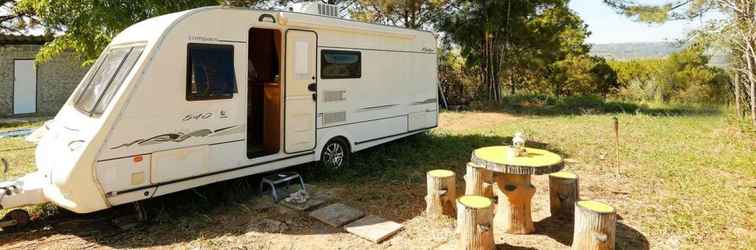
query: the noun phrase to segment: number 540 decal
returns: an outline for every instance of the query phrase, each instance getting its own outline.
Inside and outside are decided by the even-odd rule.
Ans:
[[[182,120],[183,121],[199,120],[203,120],[211,118],[213,115],[213,113],[207,112],[205,113],[189,114],[185,116]]]

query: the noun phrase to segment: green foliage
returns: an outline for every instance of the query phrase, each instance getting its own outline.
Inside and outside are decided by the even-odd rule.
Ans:
[[[422,28],[430,23],[441,14],[445,7],[449,4],[449,0],[352,0],[354,7],[350,9],[350,14],[353,19],[369,22],[395,25],[410,28]]]
[[[0,34],[9,33],[22,33],[28,28],[35,28],[39,25],[39,21],[32,11],[16,9],[17,0],[0,0]]]
[[[626,61],[614,61],[609,64],[617,72],[620,85],[625,86],[617,96],[623,99],[638,101],[650,101],[692,103],[722,103],[729,97],[728,92],[729,76],[721,69],[708,66],[709,57],[704,54],[704,47],[697,45],[692,45],[684,50],[672,54],[664,59],[646,59]]]
[[[639,4],[631,0],[604,0],[604,3],[618,10],[620,13],[637,21],[649,23],[663,23],[671,20],[688,19],[697,17],[710,6],[706,2],[711,0],[697,0],[675,1],[671,1],[667,3],[657,4]],[[692,6],[686,10],[680,10],[685,6],[689,4]]]
[[[605,96],[611,93],[614,93],[619,90],[619,86],[616,73],[608,64],[605,59],[598,57],[593,57],[586,55],[569,55],[568,57],[552,64],[552,71],[549,79],[555,85],[555,96],[565,95],[569,96],[580,95],[600,95]]]
[[[458,50],[447,48],[438,48],[439,57],[438,76],[440,84],[449,105],[455,105],[466,104],[476,97],[478,84],[477,73],[474,68],[465,66],[465,59],[460,55]]]
[[[511,34],[524,34],[525,26],[528,16],[535,15],[535,6],[544,6],[538,1],[531,1],[530,5],[524,0],[491,1],[481,0],[458,0],[451,3],[452,8],[438,18],[435,27],[444,34],[443,39],[446,44],[453,44],[459,47],[460,53],[465,59],[467,66],[477,68],[481,84],[481,90],[485,92],[490,100],[496,100],[500,96],[501,90],[500,82],[502,63],[507,58],[502,55],[505,49],[517,43]]]
[[[519,113],[543,115],[585,114],[616,113],[635,113],[643,110],[647,110],[648,107],[638,105],[633,103],[625,102],[607,101],[603,97],[587,95],[581,96],[571,96],[556,98],[544,95],[516,95],[514,96],[508,96],[504,97],[499,107],[508,112]]]
[[[152,17],[174,12],[205,6],[224,4],[250,4],[258,1],[244,0],[227,1],[217,0],[177,0],[173,1],[151,0],[101,0],[97,1],[91,0],[20,0],[17,7],[17,11],[35,13],[37,17],[45,28],[53,32],[63,32],[53,41],[45,45],[37,56],[38,61],[47,61],[66,50],[73,50],[88,64],[94,61],[115,35],[132,24]]]
[[[616,92],[619,86],[616,80],[616,74],[604,59],[588,55],[590,48],[584,40],[590,34],[581,18],[567,7],[568,1],[550,0],[531,1],[519,0],[506,1],[452,1],[453,10],[439,18],[436,27],[445,33],[445,43],[458,46],[461,56],[465,58],[466,67],[473,68],[480,74],[480,92],[499,92],[498,81],[506,82],[510,89],[510,93],[552,93],[556,95],[605,95]],[[495,80],[493,84],[488,82]]]

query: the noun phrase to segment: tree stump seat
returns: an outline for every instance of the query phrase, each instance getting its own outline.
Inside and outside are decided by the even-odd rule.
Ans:
[[[485,168],[480,166],[473,163],[468,163],[466,167],[465,184],[465,195],[478,195],[490,198],[493,198],[493,173]]]
[[[579,201],[575,203],[575,215],[573,240],[572,249],[577,250],[589,249],[604,250],[610,250],[614,249],[615,242],[616,222],[616,214],[615,209],[607,204],[600,202],[587,200],[585,201]]]
[[[561,172],[553,173],[549,175],[549,187],[550,209],[551,215],[558,218],[571,219],[574,217],[574,211],[575,203],[579,198],[578,176],[574,173],[561,171]]]
[[[454,172],[449,170],[439,169],[428,171],[426,175],[427,181],[427,194],[425,198],[426,202],[426,214],[431,217],[446,216],[454,216],[455,212],[456,186],[456,176]]]
[[[489,198],[476,195],[465,195],[457,199],[457,230],[460,236],[458,249],[473,250],[487,250],[495,248],[492,224],[493,217],[492,202]]]

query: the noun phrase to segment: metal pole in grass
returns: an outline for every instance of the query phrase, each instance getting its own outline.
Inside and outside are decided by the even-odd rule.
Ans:
[[[615,161],[616,173],[618,175],[620,175],[620,153],[619,132],[619,126],[618,119],[615,115],[615,117],[613,117],[613,126],[615,135],[616,151],[616,163]]]

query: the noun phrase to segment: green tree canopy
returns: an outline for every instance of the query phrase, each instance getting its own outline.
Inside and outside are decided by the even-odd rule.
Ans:
[[[752,123],[756,126],[756,1],[749,0],[671,0],[661,4],[639,4],[631,0],[603,0],[608,5],[613,7],[621,13],[638,21],[654,23],[662,23],[670,20],[683,19],[691,20],[712,13],[722,16],[721,20],[714,21],[693,33],[699,39],[704,39],[707,43],[721,45],[729,55],[730,61],[729,69],[735,80],[730,82],[732,92],[737,106],[736,110],[740,110],[741,96],[751,100],[744,103],[750,107]]]
[[[108,44],[115,35],[132,24],[156,16],[199,7],[222,4],[243,6],[257,3],[259,1],[251,0],[175,0],[170,1],[156,0],[20,0],[14,10],[18,13],[33,13],[45,29],[62,35],[57,36],[53,41],[45,45],[37,56],[38,61],[46,61],[66,50],[72,50],[85,60],[85,63],[91,63]]]
[[[727,96],[727,76],[722,69],[708,66],[709,58],[704,52],[705,47],[699,44],[694,44],[681,51],[662,59],[643,59],[627,61],[614,61],[609,64],[617,72],[619,83],[626,88],[619,96],[630,99],[644,101],[648,100],[663,101],[710,103],[724,101]]]
[[[449,4],[449,0],[352,0],[353,4],[350,13],[353,19],[369,22],[387,24],[409,28],[419,29],[429,24],[442,13]]]
[[[0,34],[7,33],[22,33],[29,28],[35,28],[38,26],[39,22],[34,13],[28,10],[21,10],[17,8],[17,0],[0,0]]]

